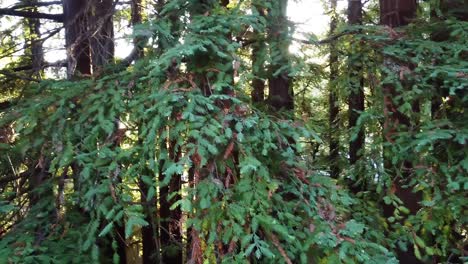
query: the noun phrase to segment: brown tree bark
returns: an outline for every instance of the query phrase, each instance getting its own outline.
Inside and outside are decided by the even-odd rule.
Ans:
[[[142,1],[140,0],[132,0],[131,3],[131,23],[134,28],[137,25],[142,23]],[[142,39],[137,37],[133,38],[134,49],[136,53],[136,59],[143,57],[144,53],[143,44],[144,44]]]
[[[143,209],[145,213],[145,219],[149,224],[141,228],[142,238],[142,264],[160,263],[160,249],[158,241],[159,237],[159,234],[156,217],[156,213],[157,209],[156,204],[156,198],[151,199],[147,200],[147,196],[149,189],[147,184],[140,180],[139,184],[141,196],[141,202]],[[146,170],[148,176],[152,174],[151,170]]]
[[[364,105],[365,100],[364,93],[364,82],[362,62],[361,60],[356,63],[350,62],[349,68],[350,70],[350,77],[351,83],[350,90],[350,94],[348,99],[349,109],[348,115],[349,119],[349,128],[352,129],[357,126],[357,122],[361,112],[365,110]],[[349,142],[349,160],[351,165],[353,165],[361,158],[365,140],[365,136],[364,129],[360,128],[358,133],[357,138]],[[362,4],[361,0],[349,0],[348,5],[348,24],[352,26],[362,24]]]
[[[40,30],[41,24],[39,18],[26,18],[28,26],[29,36],[27,36],[30,48],[31,59],[32,71],[32,75],[37,78],[41,80],[41,74],[42,66],[44,63],[43,48],[41,38],[41,34]],[[33,0],[28,2],[32,5],[38,3],[38,0]],[[33,7],[32,10],[33,12],[37,12],[37,7]]]
[[[88,34],[90,37],[91,57],[92,59],[93,73],[99,72],[106,65],[112,62],[114,58],[114,31],[113,24],[114,4],[114,0],[102,0],[98,1],[92,1],[92,4],[89,16],[89,25]]]
[[[329,67],[330,71],[329,76],[329,96],[328,100],[329,106],[329,127],[330,131],[328,136],[329,140],[329,152],[330,172],[330,176],[336,180],[339,176],[340,171],[339,162],[339,111],[338,90],[336,86],[336,82],[339,72],[338,51],[335,42],[331,42],[330,46]],[[331,13],[332,15],[330,25],[330,35],[333,35],[336,30],[338,22],[338,15],[336,12],[337,4],[337,0],[331,0]]]
[[[91,75],[91,54],[89,40],[86,36],[88,29],[87,25],[88,25],[86,14],[89,9],[89,0],[63,0],[64,19],[67,56],[68,65],[67,66],[67,77],[70,79],[77,73],[84,75]]]
[[[288,0],[271,1],[271,9],[267,18],[269,26],[268,31],[268,39],[271,46],[270,49],[272,57],[272,63],[270,68],[269,87],[268,104],[276,111],[281,109],[286,110],[294,110],[294,103],[292,85],[292,80],[289,74],[289,67],[290,63],[289,58],[289,48],[290,42],[288,20],[286,15]]]
[[[254,31],[254,36],[256,39],[252,46],[252,72],[253,76],[252,85],[252,92],[251,97],[253,103],[260,103],[264,101],[265,97],[265,66],[264,64],[266,56],[266,51],[265,38],[261,32]],[[258,4],[253,4],[256,11],[265,17],[266,15],[265,8]]]
[[[180,207],[170,210],[171,205],[176,201],[181,200],[180,191],[182,186],[181,175],[172,175],[168,185],[164,186],[160,186],[160,198],[159,202],[160,206],[159,210],[160,224],[160,237],[162,253],[162,259],[163,263],[169,263],[180,264],[183,262],[182,223],[181,225],[182,213]],[[174,149],[175,145],[175,142],[170,142],[169,159],[176,163],[180,157],[180,153]],[[163,182],[165,175],[161,172],[159,176],[159,183]],[[170,200],[167,198],[173,193],[178,193]]]
[[[410,119],[398,110],[398,102],[394,101],[398,94],[396,87],[390,84],[384,84],[383,88],[384,102],[384,114],[385,118],[384,131],[384,137],[391,144],[399,131],[405,131],[409,129],[411,125]],[[415,16],[417,5],[416,0],[380,0],[380,14],[381,24],[393,28],[408,25]],[[416,214],[421,207],[419,203],[421,200],[421,193],[417,192],[413,192],[412,188],[407,188],[403,187],[410,181],[412,166],[411,161],[404,161],[401,169],[402,178],[393,177],[391,186],[389,192],[402,200],[404,206],[409,209],[410,214]],[[401,264],[412,264],[423,263],[415,255],[412,245],[409,245],[407,252],[396,247],[397,258]],[[407,66],[398,64],[400,63],[384,57],[385,64],[396,72],[394,73],[399,75],[399,70]],[[393,215],[395,208],[389,205],[384,205],[384,215],[387,219]]]
[[[161,259],[162,263],[170,263],[179,264],[183,263],[183,244],[182,237],[183,231],[181,222],[182,216],[182,212],[180,207],[174,208],[174,210],[169,210],[173,203],[181,199],[180,193],[182,185],[181,179],[182,175],[172,175],[167,185],[160,186],[166,175],[163,174],[164,160],[160,162],[159,181],[159,207],[158,209],[160,222],[159,225],[159,234],[161,253]],[[167,158],[173,162],[177,162],[180,158],[181,153],[175,149],[175,142],[169,140],[168,156]],[[175,33],[174,38],[175,43],[171,43],[167,40],[162,38],[158,40],[159,54],[161,54],[167,49],[178,42],[178,35]],[[178,17],[171,13],[166,17],[160,19],[169,19],[173,32],[177,32],[179,22]],[[175,63],[167,70],[167,78],[173,78],[177,77],[178,69],[177,63]],[[167,2],[166,0],[157,0],[157,11],[159,15]],[[169,200],[169,196],[174,193],[177,194]]]
[[[159,241],[159,229],[157,217],[157,200],[158,194],[156,193],[154,198],[148,200],[147,196],[149,189],[148,185],[140,179],[139,184],[141,196],[141,202],[145,215],[145,219],[149,225],[141,227],[142,239],[142,264],[146,264],[159,263],[161,259]],[[131,0],[131,23],[134,27],[143,22],[143,15],[142,0]],[[138,59],[144,57],[144,40],[136,36],[133,40],[135,57],[134,59]],[[144,175],[154,176],[151,170],[146,167]]]

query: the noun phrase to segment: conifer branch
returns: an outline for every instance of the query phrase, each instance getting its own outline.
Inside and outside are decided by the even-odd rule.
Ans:
[[[5,15],[22,17],[27,18],[47,19],[52,20],[58,22],[63,22],[64,20],[63,14],[49,14],[45,13],[28,11],[24,11],[18,10],[14,8],[2,8],[4,9],[0,9],[0,15]]]

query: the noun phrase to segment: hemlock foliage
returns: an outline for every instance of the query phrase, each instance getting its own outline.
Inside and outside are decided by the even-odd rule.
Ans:
[[[0,114],[0,263],[128,263],[132,252],[142,255],[135,245],[144,246],[143,228],[148,227],[157,243],[151,258],[157,264],[178,253],[189,263],[404,263],[398,252],[411,252],[423,263],[462,263],[466,260],[467,248],[468,132],[467,120],[468,22],[431,2],[420,3],[418,16],[408,26],[396,28],[370,25],[378,12],[376,3],[367,4],[363,25],[346,26],[339,18],[338,32],[323,41],[311,37],[303,47],[305,54],[286,54],[284,49],[294,41],[292,23],[287,25],[289,39],[275,39],[275,23],[282,19],[281,6],[277,1],[229,1],[174,0],[156,8],[157,15],[147,14],[142,24],[135,26],[133,38],[144,43],[144,55],[128,65],[124,62],[111,63],[91,76],[76,74],[73,79],[42,79],[37,82],[25,79],[6,82],[1,94],[9,104]],[[349,65],[359,65],[367,103],[355,126],[348,129],[344,110],[339,113],[339,178],[330,178],[327,139],[329,131],[326,95],[328,65],[313,63],[307,58],[319,53],[328,53],[330,41],[337,45],[339,74],[332,84],[338,95],[337,103],[344,108],[355,73]],[[270,87],[277,76],[293,84],[295,111],[273,108],[268,98],[258,103],[251,103],[252,81],[260,77]],[[359,128],[366,131],[365,145],[357,162],[351,166],[348,161],[348,143],[356,139]],[[261,55],[263,69],[253,69],[250,45],[258,39],[267,43]],[[416,197],[417,209],[409,208],[406,197]],[[160,240],[161,234],[171,234],[169,241]],[[161,212],[170,205],[169,219]],[[393,87],[389,103],[386,87]],[[18,65],[6,65],[5,71],[10,71]],[[269,76],[253,76],[257,71]],[[278,69],[278,61],[286,64]]]

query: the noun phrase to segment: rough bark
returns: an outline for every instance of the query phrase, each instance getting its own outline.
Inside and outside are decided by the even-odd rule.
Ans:
[[[350,94],[348,99],[349,109],[348,118],[349,116],[349,126],[350,130],[356,127],[361,112],[364,111],[364,103],[365,99],[364,94],[364,79],[363,74],[362,61],[349,61],[350,77]],[[349,144],[349,160],[351,165],[353,165],[361,158],[365,140],[364,128],[360,128],[356,140],[351,140]],[[348,6],[348,22],[350,26],[362,24],[362,5],[361,0],[350,0]],[[355,46],[359,45],[354,44]]]
[[[137,25],[142,23],[142,1],[140,0],[132,0],[131,3],[131,23],[134,27]],[[135,53],[135,58],[138,59],[144,56],[144,52],[143,48],[144,42],[141,38],[135,37],[133,40],[134,49],[136,54]]]
[[[182,213],[179,206],[173,210],[170,210],[172,203],[181,199],[180,193],[181,185],[181,175],[173,175],[168,185],[160,187],[159,215],[161,220],[160,229],[160,237],[162,253],[162,259],[163,263],[169,263],[180,264],[183,262],[182,237],[182,227],[181,223]],[[170,159],[174,161],[178,160],[179,153],[174,154],[172,150],[168,150],[172,153]],[[160,184],[164,179],[165,175],[160,173],[159,180]],[[170,200],[168,199],[169,195],[175,192],[178,193]],[[172,149],[174,145],[172,141],[171,145]]]
[[[113,232],[113,236],[117,243],[117,247],[116,252],[119,256],[119,264],[123,264],[127,263],[127,245],[125,235],[125,221],[123,218],[121,222],[116,222]],[[112,143],[112,148],[116,148],[120,146],[123,136],[117,136],[120,135],[124,135],[125,131],[119,128],[119,122],[117,119],[114,126],[114,135]],[[120,174],[116,173],[117,177],[117,181],[120,185],[122,183],[122,179]],[[103,238],[110,241],[111,241],[111,237],[110,236]],[[109,252],[113,252],[113,248],[108,248]],[[120,172],[120,169],[115,170]]]
[[[256,39],[252,46],[252,71],[253,75],[252,86],[252,93],[251,95],[253,103],[260,103],[264,101],[265,97],[265,64],[264,66],[266,51],[265,39],[262,33],[254,31],[254,36]],[[254,5],[254,7],[260,15],[266,17],[265,10],[262,6],[258,5]]]
[[[41,35],[40,28],[41,24],[39,19],[35,18],[26,18],[26,22],[28,25],[29,36],[27,38],[29,43],[31,59],[32,71],[32,76],[40,78],[40,73],[44,62],[43,49],[41,40]],[[39,2],[36,0],[32,1],[28,1],[32,4]],[[38,12],[36,7],[32,9],[34,12]]]
[[[289,74],[289,48],[290,42],[288,22],[286,15],[288,0],[278,0],[271,3],[272,7],[269,11],[268,22],[269,26],[268,31],[268,39],[271,46],[272,63],[270,70],[269,87],[268,104],[276,111],[281,109],[286,110],[294,110],[294,103],[292,85],[292,80]]]
[[[164,160],[160,162],[159,182],[159,216],[160,220],[159,229],[160,227],[159,236],[161,247],[161,259],[162,263],[168,263],[181,264],[183,261],[183,244],[182,237],[183,231],[181,222],[182,214],[180,207],[170,210],[173,203],[181,199],[180,192],[182,185],[181,179],[182,175],[173,175],[166,186],[160,186],[165,177],[162,169],[164,166]],[[173,41],[163,38],[158,39],[159,54],[161,54],[173,45],[178,42],[178,33],[173,34]],[[180,157],[181,153],[175,149],[175,142],[171,141],[169,143],[168,156],[169,160],[177,162]],[[172,11],[168,16],[161,19],[168,19],[171,24],[171,32],[178,32],[179,19]],[[175,59],[172,66],[167,70],[167,78],[173,78],[177,77],[178,71],[178,65]],[[160,14],[167,1],[163,0],[157,0],[157,12]],[[177,194],[169,200],[169,196],[174,193]]]
[[[141,202],[143,209],[145,213],[145,220],[149,223],[147,226],[143,226],[141,230],[142,236],[142,264],[160,263],[160,256],[159,252],[160,250],[158,240],[159,235],[157,223],[156,218],[156,199],[154,198],[147,201],[147,196],[149,189],[147,185],[142,181],[140,181],[139,184],[141,195]]]
[[[106,65],[112,62],[114,58],[114,38],[113,19],[114,7],[113,0],[102,0],[100,1],[93,1],[89,18],[89,24],[88,35],[90,35],[90,41],[92,64],[94,73],[99,72]]]
[[[63,0],[64,19],[67,56],[68,65],[67,66],[67,76],[70,80],[76,73],[83,75],[91,75],[91,55],[90,51],[89,40],[86,36],[88,30],[86,14],[89,8],[89,4],[88,0]]]
[[[410,129],[411,123],[410,119],[398,110],[398,102],[394,101],[398,94],[396,87],[390,84],[383,85],[384,105],[384,114],[385,118],[384,131],[385,138],[388,142],[392,143],[395,136],[398,132]],[[415,16],[417,5],[416,0],[380,0],[380,12],[381,24],[393,28],[408,25]],[[400,179],[394,178],[391,186],[389,192],[397,196],[402,201],[404,206],[409,209],[410,214],[416,214],[420,208],[419,201],[421,201],[421,193],[417,192],[413,192],[412,188],[407,188],[403,187],[410,181],[412,166],[411,161],[404,161],[402,168],[402,176]],[[400,263],[405,264],[412,264],[423,263],[415,255],[411,244],[406,252],[396,248],[397,257]],[[386,66],[395,71],[395,75],[401,67],[407,67],[406,65],[402,65],[388,58],[384,58]],[[387,219],[393,215],[395,207],[384,205],[384,215]]]
[[[446,29],[445,19],[454,18],[461,21],[468,21],[468,0],[441,0],[440,2],[431,6],[431,20],[434,24],[434,29],[431,35],[431,40],[435,42],[448,42],[455,36],[451,36],[451,31]],[[455,96],[451,95],[446,87],[444,90],[444,77],[434,80],[433,87],[433,96],[431,102],[431,116],[433,120],[447,119],[455,122],[461,118],[459,110],[461,105],[457,107],[454,98],[466,98],[466,89],[458,92]],[[440,163],[450,163],[456,157],[460,160],[464,159],[463,152],[455,154],[456,149],[462,150],[467,148],[462,144],[453,142],[450,144],[444,141],[435,142],[432,153],[437,159],[436,167]],[[468,244],[463,242],[464,233],[456,228],[452,228],[451,235],[455,245],[453,248],[463,249],[466,252],[468,252]],[[462,263],[464,254],[452,254],[447,258],[437,257],[433,257],[433,263]],[[450,226],[457,226],[456,220],[452,220]],[[455,97],[449,100],[444,103],[444,98],[450,98]],[[440,59],[433,61],[438,64]],[[445,187],[442,182],[441,189]],[[463,55],[459,56],[463,59]],[[441,128],[449,128],[448,126]]]
[[[404,26],[410,23],[412,19],[414,19],[416,13],[417,5],[417,0],[380,0],[380,21],[382,25],[385,25],[393,28],[396,27]]]
[[[141,195],[141,202],[143,209],[145,212],[145,220],[149,223],[147,226],[143,226],[141,230],[142,236],[142,264],[146,264],[159,263],[161,259],[159,241],[159,229],[157,217],[157,194],[155,194],[155,198],[148,200],[147,196],[149,189],[148,185],[141,180],[140,180],[139,184]],[[134,27],[143,22],[142,0],[131,0],[131,23]],[[142,58],[144,55],[143,45],[144,47],[144,40],[136,36],[133,40],[134,48],[132,52],[135,56],[131,60]],[[145,175],[152,175],[151,169],[150,171],[147,167]]]
[[[338,51],[335,43],[333,41],[330,45],[329,68],[330,66],[329,81],[329,127],[330,131],[328,136],[329,140],[329,150],[330,172],[330,176],[335,179],[339,177],[340,168],[339,167],[339,134],[338,136],[339,128],[339,106],[337,89],[336,85],[336,81],[339,74],[338,63]],[[333,35],[337,28],[338,20],[336,11],[337,5],[337,0],[332,0],[331,5],[332,15],[330,25],[330,35]]]

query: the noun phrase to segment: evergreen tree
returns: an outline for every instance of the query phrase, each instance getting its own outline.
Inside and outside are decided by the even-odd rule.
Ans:
[[[325,38],[298,31],[287,10],[298,1],[157,0],[105,1],[32,1],[0,2],[0,79],[0,263],[399,263],[463,263],[466,259],[467,132],[467,23],[466,0],[419,1],[387,0],[349,1],[347,10],[340,10],[339,0],[325,1],[331,26]],[[130,54],[123,59],[116,51],[118,37],[127,42]],[[58,55],[49,49],[61,44],[66,60],[52,62]],[[122,24],[131,34],[121,36]]]

